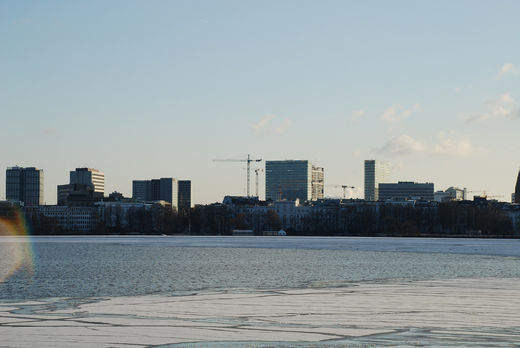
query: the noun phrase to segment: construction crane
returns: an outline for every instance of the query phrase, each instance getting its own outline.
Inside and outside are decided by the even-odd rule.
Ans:
[[[247,164],[247,197],[250,197],[250,168],[251,162],[260,162],[263,160],[261,159],[251,159],[250,155],[248,154],[246,159],[216,159],[212,161],[221,162],[246,162]]]
[[[489,195],[485,197],[492,199],[503,198],[504,198],[504,195]]]
[[[473,190],[471,191],[466,191],[467,194],[474,193],[481,193],[483,194],[477,197],[479,197],[486,198],[487,196],[487,190]]]
[[[346,190],[347,188],[354,189],[356,188],[354,186],[344,185],[325,185],[328,187],[333,187],[340,188],[340,186],[343,190],[343,199],[346,199]]]
[[[259,197],[259,172],[263,172],[263,169],[261,168],[258,168],[254,169],[255,173],[256,181],[255,185],[256,191],[256,197]]]

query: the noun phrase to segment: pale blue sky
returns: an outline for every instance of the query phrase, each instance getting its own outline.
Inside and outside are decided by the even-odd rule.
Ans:
[[[509,201],[520,162],[520,37],[520,1],[84,1],[0,1],[0,113],[2,140],[0,163],[0,198],[5,197],[5,166],[37,166],[45,170],[45,198],[48,203],[56,203],[56,185],[68,182],[68,171],[85,164],[105,172],[107,193],[117,190],[131,196],[131,180],[171,176],[193,180],[193,203],[220,202],[224,194],[245,194],[245,164],[211,162],[216,158],[245,158],[248,154],[265,159],[308,159],[325,168],[326,184],[349,184],[363,189],[363,159],[377,158],[393,163],[392,180],[434,181],[436,189],[458,186],[502,196]],[[339,196],[342,189],[326,188],[326,195]]]

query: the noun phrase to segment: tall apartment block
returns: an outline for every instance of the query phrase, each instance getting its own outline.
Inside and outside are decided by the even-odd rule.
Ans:
[[[96,169],[90,168],[77,168],[73,171],[70,171],[69,176],[69,184],[59,185],[57,187],[57,201],[58,205],[63,205],[86,206],[94,204],[94,202],[101,200],[104,195],[104,173]]]
[[[270,199],[274,201],[279,200],[294,200],[298,199],[302,201],[322,199],[324,196],[324,168],[312,165],[308,160],[285,160],[281,161],[266,161],[266,200]]]
[[[151,200],[151,180],[133,180],[132,183],[132,199],[136,200],[137,201],[147,201]]]
[[[162,200],[171,203],[172,207],[178,208],[178,183],[176,178],[161,178],[160,179],[144,180],[134,180],[132,183],[132,199],[139,201],[157,201]]]
[[[383,183],[387,180],[389,169],[388,163],[383,162],[375,160],[365,160],[364,165],[364,183],[365,201],[375,201],[379,200],[379,184]]]
[[[104,173],[96,169],[90,168],[76,168],[76,170],[70,172],[70,184],[73,185],[77,184],[82,185],[88,185],[92,187],[95,192],[104,194]]]
[[[180,212],[182,210],[190,212],[189,211],[191,207],[191,181],[189,180],[179,180],[178,183],[178,208]]]
[[[9,201],[18,201],[23,202],[25,206],[35,206],[44,204],[44,185],[43,187],[44,175],[43,170],[33,167],[21,168],[23,167],[12,167],[6,169],[6,199]]]

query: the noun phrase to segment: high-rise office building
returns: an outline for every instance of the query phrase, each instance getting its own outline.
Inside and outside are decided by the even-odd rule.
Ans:
[[[171,203],[172,207],[178,208],[178,183],[176,178],[161,178],[160,179],[142,180],[134,180],[132,183],[132,199],[139,201],[165,201]]]
[[[191,207],[191,181],[189,180],[179,180],[178,183],[178,207],[179,211],[183,210],[185,211],[189,211]]]
[[[311,180],[311,187],[312,191],[311,200],[316,201],[314,200],[323,199],[324,197],[324,168],[322,167],[312,166],[311,171],[312,169]]]
[[[151,180],[133,180],[132,185],[132,197],[134,200],[141,201],[150,201],[151,199]]]
[[[515,188],[515,203],[520,203],[520,170],[517,177],[517,180]]]
[[[76,168],[76,170],[70,172],[70,184],[73,185],[77,184],[82,185],[91,185],[94,192],[104,194],[104,173],[103,173],[96,169],[88,168]]]
[[[57,205],[78,206],[91,206],[96,202],[102,200],[104,195],[104,175],[100,170],[89,168],[77,168],[73,171],[70,171],[69,180],[69,184],[57,185]]]
[[[285,160],[281,161],[266,161],[266,199],[277,200],[287,199],[288,200],[294,200],[298,199],[302,201],[311,200],[315,200],[323,198],[324,176],[324,168],[313,166],[308,160]]]
[[[434,184],[432,183],[397,182],[399,183],[379,183],[379,201],[394,200],[419,199],[423,200],[434,201]]]
[[[30,167],[24,168],[15,166],[6,169],[6,199],[10,201],[18,201],[23,202],[25,206],[35,206],[44,204],[44,188],[43,184],[44,178],[43,170],[38,168]]]
[[[365,160],[364,165],[364,181],[365,201],[375,201],[379,200],[379,196],[378,187],[379,183],[383,183],[387,180],[389,169],[388,163],[383,162],[375,160]]]

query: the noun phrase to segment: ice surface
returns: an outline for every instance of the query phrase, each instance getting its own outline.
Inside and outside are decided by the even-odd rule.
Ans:
[[[25,302],[11,302],[0,309],[0,345],[15,347],[86,347],[149,346],[174,345],[199,347],[214,346],[302,346],[417,346],[463,346],[467,347],[490,346],[515,346],[520,340],[520,278],[505,279],[493,278],[471,279],[465,278],[443,280],[359,283],[339,288],[291,289],[204,292],[189,296],[144,296],[89,299],[49,299],[44,306],[34,306],[31,312]],[[23,322],[16,312],[24,311]]]
[[[409,238],[387,237],[290,237],[218,236],[50,236],[24,237],[0,237],[0,243],[24,242],[29,243],[103,243],[138,245],[149,245],[154,244],[164,246],[189,247],[255,248],[308,249],[343,250],[383,251],[408,252],[431,252],[507,256],[515,256],[520,257],[520,239],[489,239],[467,238]]]

